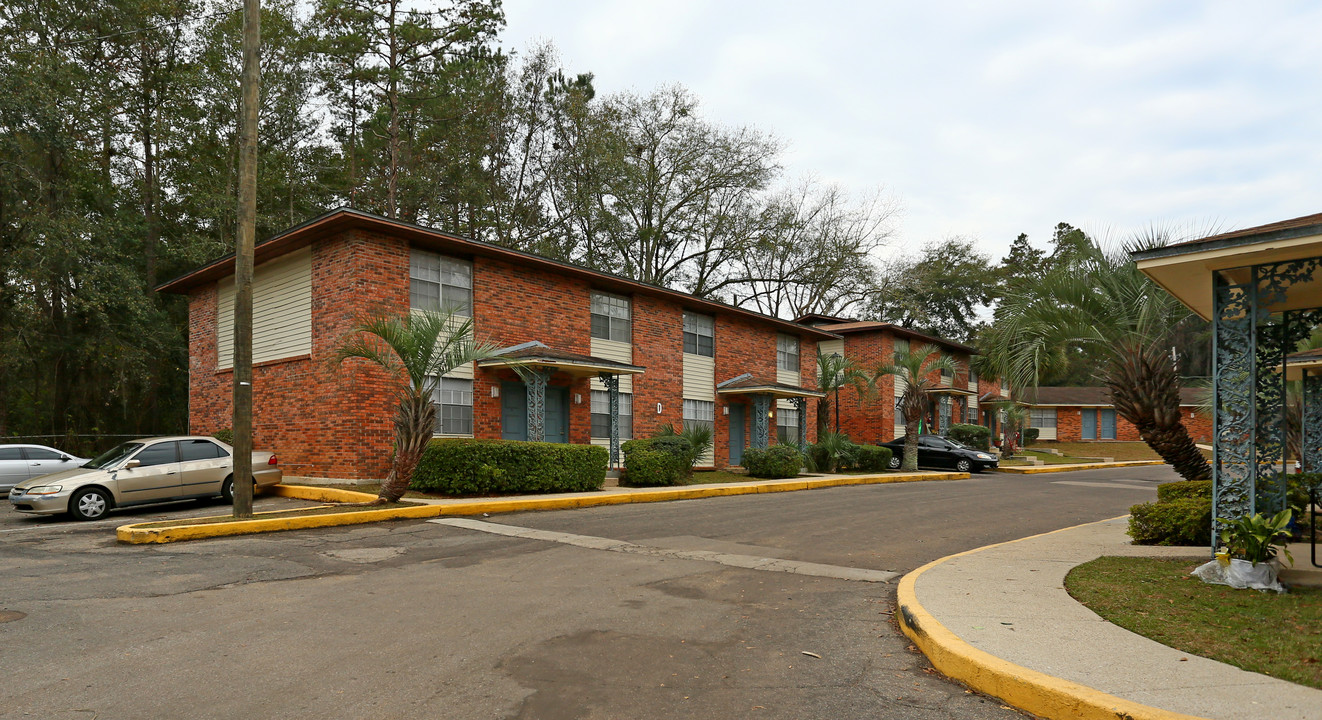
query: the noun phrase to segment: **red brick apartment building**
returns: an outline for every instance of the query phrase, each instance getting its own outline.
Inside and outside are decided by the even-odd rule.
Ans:
[[[1103,387],[1038,387],[1035,400],[1030,405],[1031,420],[1029,426],[1039,429],[1039,439],[1067,442],[1090,441],[1141,441],[1141,437],[1133,424],[1118,416],[1108,390]],[[1183,423],[1194,442],[1208,444],[1212,442],[1212,416],[1200,408],[1200,390],[1185,387],[1181,391],[1181,414]]]
[[[479,338],[507,349],[503,357],[464,367],[444,378],[436,395],[438,436],[543,440],[611,446],[611,426],[618,427],[617,441],[649,436],[662,425],[705,424],[714,428],[715,448],[698,464],[719,467],[739,463],[745,448],[764,446],[777,438],[815,440],[816,343],[837,338],[830,332],[565,263],[347,209],[339,208],[258,244],[254,285],[254,436],[257,447],[278,451],[288,475],[309,478],[380,478],[386,474],[392,439],[393,396],[386,374],[374,366],[352,359],[336,370],[330,358],[357,318],[382,310],[400,313],[444,304],[472,317]],[[190,433],[211,433],[231,425],[233,257],[211,263],[165,284],[160,290],[189,296]],[[617,424],[611,422],[611,393],[617,397]]]
[[[983,424],[994,428],[996,416],[987,403],[1008,398],[1008,393],[1002,393],[1000,384],[981,381],[970,367],[970,357],[977,353],[973,347],[888,323],[856,320],[813,314],[795,320],[840,337],[819,341],[817,350],[825,355],[839,353],[870,374],[878,367],[892,363],[896,352],[907,352],[922,345],[931,345],[950,356],[957,366],[957,372],[947,375],[933,374],[931,379],[941,385],[935,405],[924,422],[923,432],[941,433],[953,423]],[[861,397],[854,387],[844,387],[839,394],[839,430],[856,442],[873,444],[887,442],[905,434],[903,418],[896,411],[896,405],[905,388],[904,380],[893,374],[879,377],[870,397]],[[834,409],[825,426],[834,430],[837,424]]]

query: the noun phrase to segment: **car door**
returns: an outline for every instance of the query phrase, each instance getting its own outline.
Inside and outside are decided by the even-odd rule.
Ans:
[[[129,461],[137,460],[139,464],[134,468],[124,467],[116,472],[117,501],[123,504],[156,501],[178,497],[181,493],[177,441],[163,441],[146,446],[137,452]]]
[[[179,441],[179,450],[181,485],[181,494],[186,495],[219,494],[222,481],[231,473],[232,463],[229,454],[217,444],[205,439],[189,439]]]
[[[919,439],[922,452],[921,462],[934,467],[951,467],[954,461],[947,442],[937,437],[924,437]]]
[[[28,479],[28,463],[21,448],[17,446],[0,447],[0,490],[6,491],[15,485]]]
[[[28,469],[29,477],[37,477],[70,469],[76,466],[71,457],[49,448],[30,446],[24,449],[28,462]]]

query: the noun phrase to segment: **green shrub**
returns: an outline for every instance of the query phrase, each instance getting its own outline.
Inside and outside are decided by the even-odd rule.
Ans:
[[[803,465],[803,457],[793,445],[779,444],[764,450],[755,448],[745,450],[742,462],[751,477],[772,479],[797,477]]]
[[[686,438],[671,435],[652,438],[631,440],[622,444],[621,448],[624,454],[624,472],[621,479],[624,484],[640,487],[681,485],[692,471],[692,446]]]
[[[1037,442],[1039,437],[1040,432],[1040,428],[1025,428],[1022,432],[1024,446]]]
[[[413,476],[411,487],[415,489],[458,495],[575,492],[599,490],[604,482],[609,452],[602,447],[556,443],[468,439],[438,439],[430,442]]]
[[[871,445],[857,445],[855,469],[871,472],[887,470],[893,454],[891,448]]]
[[[1207,480],[1205,481],[1179,481],[1164,483],[1157,486],[1158,502],[1171,502],[1183,498],[1194,498],[1211,500],[1213,491],[1213,481]]]
[[[990,451],[990,428],[981,425],[965,424],[955,424],[950,426],[947,435],[953,441],[984,451]]]
[[[1132,506],[1128,532],[1137,545],[1167,545],[1211,547],[1212,502],[1210,498],[1183,497],[1169,502],[1147,503]]]
[[[665,423],[659,429],[652,439],[671,438],[681,438],[689,444],[687,455],[691,475],[691,470],[702,457],[714,447],[714,430],[711,426],[703,425],[697,425],[685,426],[682,430],[677,432],[672,423]]]
[[[857,445],[850,440],[848,436],[842,433],[826,432],[820,434],[818,443],[811,446],[812,464],[821,472],[830,473],[842,469],[854,466],[857,461]]]
[[[232,446],[234,442],[234,434],[232,428],[223,428],[213,433],[213,437],[222,442]]]

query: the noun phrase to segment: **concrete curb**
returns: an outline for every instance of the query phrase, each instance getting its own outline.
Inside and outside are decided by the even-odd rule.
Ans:
[[[1126,461],[1106,463],[1060,464],[1036,466],[1024,466],[998,467],[995,471],[1013,474],[1034,474],[1114,468],[1161,465],[1166,463],[1160,460],[1149,460],[1145,461]]]
[[[270,517],[281,513],[262,513],[249,520],[152,528],[139,527],[135,524],[120,526],[116,531],[119,542],[134,544],[160,543],[288,530],[328,527],[400,519],[410,519],[545,510],[574,509],[627,503],[654,502],[817,489],[840,486],[968,479],[969,473],[946,473],[896,474],[802,479],[639,490],[626,489],[567,496],[501,498],[489,500],[444,501],[412,507],[294,517]],[[374,499],[374,495],[330,488],[289,485],[279,485],[267,490],[281,496],[323,502],[365,502]]]
[[[1020,666],[973,647],[937,621],[919,602],[915,591],[917,579],[925,572],[951,559],[1032,538],[1058,533],[1072,528],[1058,530],[963,552],[933,561],[904,576],[897,586],[897,616],[901,629],[929,659],[938,671],[975,689],[1035,715],[1054,720],[1200,720],[1196,717],[1155,708],[1113,696],[1089,687]]]

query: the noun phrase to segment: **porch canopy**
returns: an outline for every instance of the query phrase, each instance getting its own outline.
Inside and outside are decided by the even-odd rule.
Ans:
[[[1135,253],[1136,267],[1201,317],[1213,323],[1214,445],[1214,518],[1235,518],[1256,513],[1272,514],[1286,507],[1287,377],[1301,380],[1302,424],[1300,428],[1300,461],[1306,471],[1322,471],[1322,363],[1316,353],[1295,353],[1296,347],[1322,323],[1322,213]]]
[[[931,390],[930,393],[937,396],[938,422],[938,431],[943,436],[947,435],[950,427],[953,423],[953,398],[957,396],[972,397],[977,396],[976,392],[965,389],[956,388],[951,386],[941,386]]]
[[[770,430],[769,419],[773,400],[784,399],[791,401],[797,409],[799,420],[799,445],[806,445],[806,406],[808,398],[821,398],[826,396],[825,392],[782,383],[755,376],[751,373],[744,373],[717,384],[717,394],[729,396],[746,396],[751,399],[753,407],[751,447],[758,449],[766,449]]]
[[[479,368],[508,368],[516,371],[525,382],[527,397],[527,417],[528,439],[534,441],[545,441],[545,412],[547,383],[554,372],[563,372],[573,377],[598,377],[606,387],[609,398],[610,462],[612,467],[618,466],[620,461],[619,390],[619,376],[644,373],[644,367],[598,357],[554,349],[538,341],[531,341],[499,350],[499,356],[477,362]]]

